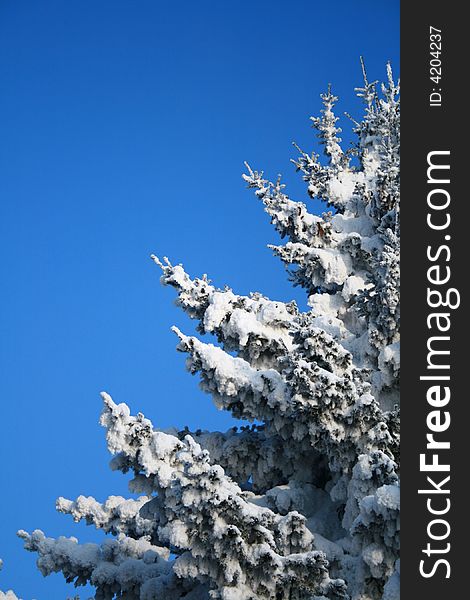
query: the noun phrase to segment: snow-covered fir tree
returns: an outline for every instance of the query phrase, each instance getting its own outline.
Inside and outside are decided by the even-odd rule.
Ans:
[[[295,163],[312,198],[323,200],[329,209],[321,216],[310,213],[306,204],[289,199],[280,180],[273,183],[248,166],[244,179],[263,204],[280,236],[288,241],[272,249],[286,265],[294,284],[305,288],[309,310],[302,312],[294,302],[272,301],[258,292],[242,297],[227,287],[217,289],[206,276],[192,279],[181,266],[152,257],[162,272],[161,282],[176,289],[178,306],[198,323],[198,333],[215,335],[216,345],[173,329],[179,340],[178,350],[187,354],[187,369],[200,377],[202,389],[209,393],[217,407],[230,411],[235,418],[258,424],[224,432],[159,430],[140,413],[133,417],[128,407],[103,394],[104,408],[101,418],[114,468],[134,475],[129,487],[138,499],[111,496],[103,503],[82,495],[74,501],[58,498],[57,509],[110,534],[101,545],[81,544],[74,538],[49,539],[41,531],[19,532],[27,550],[38,553],[38,567],[44,575],[59,571],[78,586],[89,582],[96,590],[95,599],[164,600],[397,600],[399,579],[399,218],[399,88],[387,66],[387,83],[381,86],[367,81],[357,91],[364,104],[364,117],[354,124],[355,145],[344,152],[334,110],[337,99],[330,89],[323,95],[321,116],[312,120],[326,157],[300,151]],[[1,597],[16,598],[11,591]]]

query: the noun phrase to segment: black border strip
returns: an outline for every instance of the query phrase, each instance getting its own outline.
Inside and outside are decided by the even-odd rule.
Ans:
[[[431,0],[425,3],[401,2],[402,145],[401,150],[402,243],[402,378],[401,387],[402,409],[402,459],[401,598],[435,600],[466,597],[467,560],[466,539],[470,532],[468,509],[470,494],[467,483],[470,470],[466,465],[470,452],[469,406],[470,394],[464,383],[470,349],[464,346],[470,332],[465,309],[466,297],[464,286],[470,270],[470,253],[467,247],[470,230],[465,221],[469,215],[470,192],[464,188],[464,176],[470,172],[470,160],[462,145],[469,142],[466,88],[468,84],[469,31],[463,14],[464,4]],[[460,294],[460,307],[453,309],[445,306],[429,307],[428,288],[440,291],[445,301],[447,291],[452,288],[458,291],[449,294],[450,304],[456,304]],[[441,53],[431,56],[430,41],[439,41],[438,37],[430,38],[430,26],[440,30]],[[427,434],[433,434],[433,440],[450,443],[450,448],[427,449]],[[442,77],[436,81],[431,80],[430,67],[440,62]],[[450,165],[450,170],[433,169],[427,177],[428,159],[435,164]],[[448,227],[434,230],[427,221],[429,213],[432,224],[439,226],[451,219]],[[432,350],[449,350],[450,354],[429,355],[428,342]],[[446,205],[448,196],[449,206],[440,210],[430,207],[429,203]],[[437,471],[425,470],[433,460],[438,461]],[[430,279],[444,280],[450,272],[448,283],[431,284]],[[439,294],[433,294],[430,301],[439,305]],[[438,320],[443,329],[449,325],[448,332],[438,331]],[[449,340],[440,339],[430,340],[434,336],[449,336]],[[429,317],[433,313],[443,313],[448,317]],[[449,377],[449,379],[419,379],[423,377]],[[420,455],[424,453],[424,468],[420,468]],[[450,393],[450,401],[445,401],[446,386]],[[428,155],[437,151],[450,153]]]

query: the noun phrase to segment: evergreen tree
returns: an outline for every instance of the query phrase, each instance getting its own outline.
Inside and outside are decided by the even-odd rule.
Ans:
[[[201,387],[211,395],[217,407],[230,411],[235,418],[262,424],[225,432],[158,430],[140,413],[132,417],[126,404],[117,404],[105,393],[101,424],[105,427],[112,468],[134,475],[129,487],[138,499],[111,496],[103,503],[81,496],[75,501],[59,498],[57,509],[113,535],[101,544],[79,544],[75,538],[48,539],[41,531],[19,533],[27,550],[36,552],[41,573],[62,572],[65,578],[76,585],[91,583],[96,589],[95,599],[236,600],[398,600],[399,562],[399,225],[399,90],[387,66],[387,84],[369,83],[364,69],[364,86],[356,90],[365,106],[362,122],[353,122],[356,143],[344,152],[334,108],[338,99],[328,88],[320,117],[312,119],[326,158],[300,151],[295,164],[307,186],[310,197],[324,201],[329,210],[320,216],[309,213],[306,204],[289,199],[280,180],[273,183],[248,166],[244,179],[263,204],[280,236],[288,241],[272,249],[287,266],[293,283],[306,289],[309,309],[301,312],[295,302],[272,301],[259,293],[241,297],[228,288],[218,289],[205,277],[192,279],[181,266],[152,257],[162,271],[161,282],[176,289],[178,306],[197,322],[199,334],[214,334],[217,346],[173,329],[179,339],[178,350],[187,354],[187,369],[200,376]]]

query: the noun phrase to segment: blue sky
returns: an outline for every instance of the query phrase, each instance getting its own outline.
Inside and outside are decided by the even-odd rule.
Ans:
[[[96,540],[96,533],[54,512],[56,496],[92,495],[101,500],[112,494],[127,494],[127,477],[109,471],[103,431],[98,424],[101,389],[146,415],[160,428],[172,425],[221,429],[231,427],[230,415],[218,412],[184,368],[184,357],[175,352],[176,339],[169,329],[174,323],[187,333],[195,328],[173,305],[174,291],[160,287],[158,271],[148,257],[151,251],[183,263],[191,275],[207,273],[218,286],[228,284],[239,294],[257,290],[275,299],[303,301],[303,294],[289,285],[283,267],[265,246],[278,240],[266,216],[241,179],[244,159],[274,179],[280,171],[294,198],[308,201],[304,189],[289,160],[294,157],[293,139],[307,151],[317,147],[308,117],[321,109],[319,95],[330,81],[341,100],[337,111],[361,115],[361,106],[352,89],[361,83],[359,56],[364,54],[371,80],[383,78],[388,59],[399,69],[399,4],[397,0],[282,1],[182,2],[105,0],[76,2],[1,0],[0,9],[0,228],[2,294],[0,316],[2,494],[0,498],[0,555],[5,563],[0,589],[14,588],[24,599],[55,600],[73,592],[59,574],[45,579],[36,571],[34,556],[23,551],[15,530],[41,528],[50,536],[75,535],[85,541]],[[351,139],[346,119],[344,139]]]

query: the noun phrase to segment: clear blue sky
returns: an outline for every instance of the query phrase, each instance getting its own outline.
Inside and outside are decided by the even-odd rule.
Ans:
[[[0,589],[12,587],[26,600],[61,600],[74,590],[58,575],[44,580],[35,567],[35,557],[23,550],[15,530],[41,528],[49,535],[76,535],[82,540],[96,540],[94,532],[55,512],[54,503],[59,494],[73,499],[81,493],[103,499],[110,494],[126,494],[126,477],[110,471],[103,433],[97,422],[101,408],[99,393],[103,389],[153,420],[156,426],[185,425],[224,429],[232,424],[230,417],[217,411],[184,368],[184,357],[175,352],[176,339],[168,329],[173,324],[190,333],[194,327],[173,305],[174,291],[159,286],[159,273],[148,257],[151,251],[183,263],[193,276],[207,272],[217,285],[229,284],[239,294],[257,290],[277,299],[303,298],[287,281],[283,267],[265,246],[278,240],[260,206],[241,180],[244,159],[273,178],[281,171],[295,198],[306,200],[304,189],[288,160],[295,156],[292,139],[309,151],[317,146],[308,118],[320,110],[319,96],[330,80],[342,99],[337,110],[360,115],[361,107],[352,90],[362,82],[358,56],[364,54],[371,79],[383,78],[387,59],[399,68],[399,4],[397,0],[277,1],[197,1],[119,0],[57,1],[0,0],[0,186],[1,304],[0,317],[2,493],[0,499],[0,555],[5,562]]]

